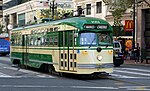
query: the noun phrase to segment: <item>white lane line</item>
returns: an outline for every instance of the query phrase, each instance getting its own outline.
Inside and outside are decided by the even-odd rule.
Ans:
[[[119,89],[126,89],[132,91],[130,90],[139,91],[150,91],[149,87],[150,89],[150,86],[121,86],[123,87],[119,87]]]
[[[109,74],[111,75],[110,78],[127,78],[131,79],[129,78],[134,79],[150,79],[150,77],[139,77],[129,76],[116,74]]]
[[[114,70],[115,72],[126,73],[139,75],[146,76],[150,76],[150,74],[143,73],[137,72],[125,71],[118,70]]]
[[[82,89],[80,88],[89,89],[115,89],[115,90],[119,88],[113,87],[98,87],[86,86],[71,86],[71,88],[78,88]]]
[[[29,73],[34,74],[39,77],[43,77],[44,79],[44,77],[49,78],[56,78],[56,77],[46,74],[44,74],[32,71],[23,69],[19,69],[21,70],[18,70],[19,71],[21,72],[31,74]],[[2,67],[7,69],[16,70],[17,71],[17,68],[9,67]]]
[[[8,87],[12,87],[13,89],[13,87],[17,88],[15,87],[20,88],[72,88],[85,89],[106,89],[115,90],[119,88],[113,87],[99,87],[85,86],[48,86],[34,85],[0,85],[0,87],[4,87],[4,88]]]
[[[137,69],[133,68],[116,68],[113,70],[117,69],[116,70],[122,69],[125,70],[123,69],[128,70],[137,71],[146,72],[150,72],[150,70]]]
[[[0,77],[11,77],[11,76],[0,72]]]

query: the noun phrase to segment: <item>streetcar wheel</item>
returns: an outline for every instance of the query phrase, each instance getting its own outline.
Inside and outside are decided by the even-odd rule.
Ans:
[[[47,65],[47,69],[48,73],[49,73],[53,74],[51,73],[55,72],[54,67],[51,65]]]
[[[63,77],[65,75],[61,72],[59,72],[59,76]]]

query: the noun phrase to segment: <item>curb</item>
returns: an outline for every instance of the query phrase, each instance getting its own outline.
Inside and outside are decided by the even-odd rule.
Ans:
[[[137,62],[136,64],[134,62],[134,60],[126,60],[125,59],[124,64],[129,65],[136,65],[134,66],[138,65],[136,66],[150,66],[150,63],[146,64],[145,62],[141,63],[141,59],[138,64]]]

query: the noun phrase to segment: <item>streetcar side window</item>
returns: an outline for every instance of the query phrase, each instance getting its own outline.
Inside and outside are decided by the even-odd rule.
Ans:
[[[41,38],[37,38],[37,45],[40,46],[41,44]]]
[[[32,46],[34,45],[34,38],[31,36],[29,39],[29,45]]]
[[[45,45],[45,41],[44,37],[45,36],[41,37],[41,45],[44,46]]]
[[[47,34],[44,38],[45,46],[48,46],[49,44],[49,38]]]
[[[49,40],[50,46],[53,46],[53,36],[49,36]]]
[[[54,36],[54,45],[57,46],[58,44],[58,36]]]
[[[15,39],[14,35],[12,35],[11,40],[11,45],[14,46],[15,45],[15,41],[14,37]]]

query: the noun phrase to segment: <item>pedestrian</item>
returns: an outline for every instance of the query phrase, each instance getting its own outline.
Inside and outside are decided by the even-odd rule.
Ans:
[[[139,43],[137,43],[137,47],[135,47],[135,63],[139,62],[140,54],[140,50]]]

